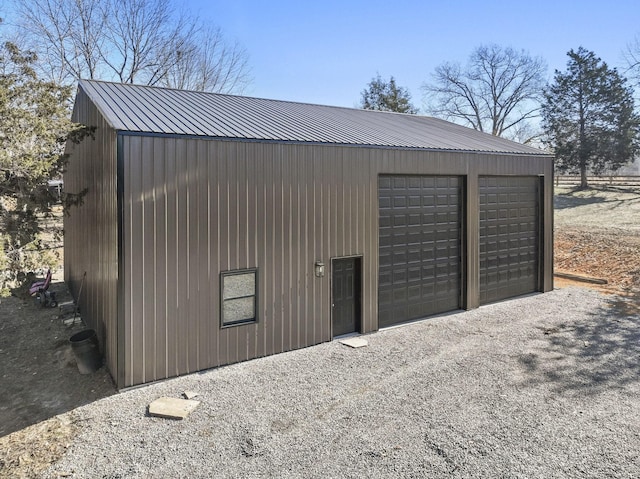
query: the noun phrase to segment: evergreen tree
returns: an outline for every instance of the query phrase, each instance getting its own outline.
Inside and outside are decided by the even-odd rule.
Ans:
[[[542,109],[544,126],[548,143],[555,152],[557,169],[562,172],[581,173],[581,188],[587,188],[587,174],[589,170],[597,175],[608,169],[614,170],[633,160],[634,156],[638,150],[638,136],[640,121],[634,110],[633,91],[615,69],[611,69],[592,52],[581,47],[577,50],[568,52],[569,59],[566,72],[555,71],[554,81],[546,90]]]
[[[67,139],[78,141],[92,130],[70,122],[69,118],[72,88],[59,86],[52,82],[40,80],[32,67],[37,57],[31,52],[22,52],[15,44],[8,42],[0,47],[0,293],[7,291],[7,286],[19,277],[19,273],[54,262],[52,258],[46,254],[49,249],[43,242],[42,219],[51,212],[51,205],[55,202],[47,187],[47,180],[61,176],[67,158],[63,150]],[[68,206],[80,201],[82,195],[66,195],[65,199]],[[55,239],[48,233],[47,240]]]
[[[411,99],[411,95],[406,88],[397,86],[393,75],[388,82],[382,79],[378,73],[377,78],[373,78],[366,89],[361,92],[361,100],[360,107],[363,109],[415,114],[419,111],[410,103]]]

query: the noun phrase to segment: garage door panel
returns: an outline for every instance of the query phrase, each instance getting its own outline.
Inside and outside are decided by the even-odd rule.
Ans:
[[[407,291],[406,287],[403,287],[399,288],[394,286],[394,288],[392,291],[392,297],[393,301],[399,303],[397,304],[406,305],[407,303]]]
[[[480,303],[482,304],[536,291],[538,283],[539,239],[539,179],[535,177],[479,177],[480,219]]]
[[[435,205],[436,203],[436,198],[435,194],[429,194],[422,197],[422,206],[430,207]]]
[[[379,322],[382,327],[459,308],[461,295],[461,233],[462,183],[458,177],[414,176],[381,176],[379,180],[379,196],[386,199],[380,202],[380,261]],[[390,276],[393,283],[387,282]]]
[[[386,287],[384,291],[380,293],[379,297],[379,301],[384,302],[388,302],[393,301],[393,291]]]

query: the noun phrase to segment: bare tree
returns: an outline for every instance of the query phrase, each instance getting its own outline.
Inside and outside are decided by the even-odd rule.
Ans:
[[[182,15],[174,18],[169,0],[110,0],[106,7],[108,14],[114,14],[112,20],[105,25],[105,33],[109,50],[102,50],[102,59],[115,73],[119,82],[132,83],[139,81],[152,85],[157,83],[164,77],[176,61],[178,53],[197,29],[197,25]]]
[[[248,80],[247,53],[237,45],[230,45],[225,42],[220,30],[206,25],[176,9],[171,0],[15,0],[19,18],[19,26],[31,39],[29,46],[38,53],[43,73],[47,77],[63,83],[69,83],[82,78],[111,80],[129,83],[180,86],[198,85],[203,90],[232,92],[242,88]],[[179,72],[185,75],[181,85],[176,84],[172,79]]]
[[[177,50],[177,57],[160,83],[164,86],[175,88],[226,93],[241,93],[250,82],[247,58],[247,54],[243,47],[236,43],[231,45],[225,41],[222,31],[217,26],[196,32],[191,40],[183,43],[182,48]]]
[[[17,4],[19,16],[19,26],[27,34],[25,39],[33,50],[37,52],[40,60],[39,64],[44,73],[51,79],[63,83],[76,78],[97,78],[101,55],[101,50],[104,40],[99,33],[104,22],[104,11],[99,8],[99,2],[94,0],[19,0]]]
[[[640,85],[640,35],[636,36],[632,42],[628,43],[623,52],[623,56],[627,64],[627,73],[629,74],[629,78],[633,80],[636,85]]]
[[[433,76],[433,84],[423,84],[422,88],[425,96],[426,108],[430,114],[470,126],[477,130],[487,132],[497,136],[519,137],[524,132],[530,131],[529,120],[539,116],[540,103],[545,82],[546,64],[541,58],[531,56],[525,52],[493,45],[479,47],[472,52],[468,62],[464,67],[457,63],[445,63],[437,67]],[[532,141],[532,137],[516,139],[523,141]]]

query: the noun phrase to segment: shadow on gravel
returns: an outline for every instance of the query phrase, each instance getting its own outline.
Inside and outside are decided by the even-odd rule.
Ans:
[[[539,354],[527,354],[519,359],[521,365],[530,375],[529,384],[552,383],[556,392],[568,394],[598,394],[607,390],[623,388],[640,382],[640,293],[632,297],[611,296],[605,305],[589,315],[589,320],[578,323],[568,323],[540,330],[547,344],[539,350]]]
[[[16,297],[0,298],[0,437],[4,436],[80,406],[115,393],[113,382],[104,367],[92,374],[82,376],[79,372],[68,340],[73,334],[85,328],[82,323],[66,326],[58,308],[42,308],[32,299],[23,299]],[[71,297],[63,282],[52,283],[50,290],[55,291],[59,302],[71,301]]]

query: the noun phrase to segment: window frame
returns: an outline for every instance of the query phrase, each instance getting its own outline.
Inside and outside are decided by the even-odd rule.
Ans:
[[[258,268],[246,268],[248,269],[231,270],[220,272],[220,329],[249,324],[254,324],[258,323]],[[254,294],[225,299],[224,294],[225,278],[235,276],[245,275],[248,274],[253,274],[254,278]],[[230,321],[225,321],[225,305],[226,301],[240,299],[244,299],[245,298],[253,298],[254,316],[253,318]]]

